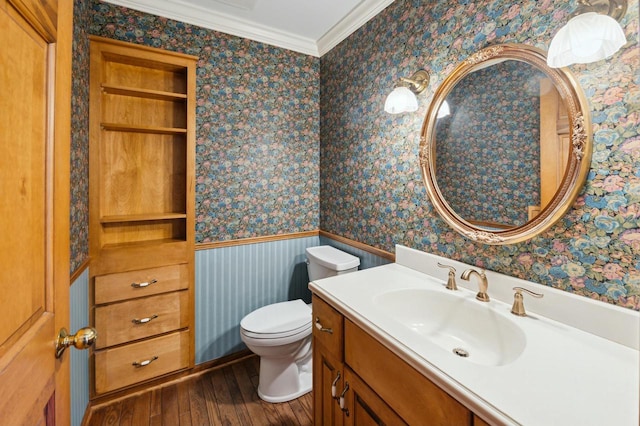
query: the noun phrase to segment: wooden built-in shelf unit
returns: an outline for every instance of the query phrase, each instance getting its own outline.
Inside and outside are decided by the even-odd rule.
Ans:
[[[96,347],[91,353],[92,377],[92,398],[193,366],[194,359],[193,326],[195,121],[195,77],[197,57],[91,36],[90,101],[90,239],[91,321],[98,333]]]

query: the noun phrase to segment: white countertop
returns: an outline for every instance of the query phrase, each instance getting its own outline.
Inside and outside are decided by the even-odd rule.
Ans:
[[[391,290],[423,288],[452,293],[444,288],[448,270],[438,268],[429,269],[429,275],[396,263],[325,279],[310,283],[311,290],[333,305],[395,353],[481,417],[494,424],[551,425],[638,426],[640,389],[639,377],[638,326],[640,322],[640,314],[598,302],[594,307],[589,299],[567,294],[573,300],[563,303],[564,295],[553,289],[531,283],[525,287],[546,294],[544,298],[533,303],[525,294],[525,307],[544,306],[545,298],[548,303],[562,303],[578,310],[583,299],[593,317],[596,335],[541,315],[533,309],[527,309],[529,317],[518,317],[510,313],[511,302],[505,303],[494,297],[487,303],[475,301],[475,292],[462,288],[455,294],[481,304],[514,322],[526,335],[526,345],[520,356],[512,362],[502,366],[489,366],[472,362],[470,358],[460,358],[424,339],[416,337],[415,332],[382,312],[372,300],[376,295]],[[423,265],[436,261],[455,265],[460,274],[462,264],[398,246],[397,259],[411,266],[412,262]],[[521,285],[524,281],[489,273],[489,294],[513,294],[512,284]],[[610,317],[617,328],[623,325],[632,336],[625,340],[626,331],[611,330],[611,340],[604,325]],[[567,316],[566,309],[547,309],[551,316]],[[458,279],[458,286],[476,286]],[[587,320],[582,325],[590,326]]]

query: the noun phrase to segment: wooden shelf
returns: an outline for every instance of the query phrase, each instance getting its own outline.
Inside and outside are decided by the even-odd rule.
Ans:
[[[150,214],[121,215],[104,216],[99,221],[104,224],[107,223],[123,223],[130,222],[153,221],[163,220],[186,219],[187,215],[184,213],[154,213]]]
[[[183,93],[178,93],[155,90],[121,86],[103,83],[101,86],[104,93],[127,96],[161,100],[182,102],[187,100],[187,95]]]
[[[169,134],[178,135],[187,133],[187,129],[183,128],[170,128],[166,127],[146,126],[130,125],[126,124],[110,123],[101,123],[101,128],[107,131],[130,132],[138,133],[161,134]]]
[[[152,240],[142,241],[137,241],[120,243],[112,244],[106,244],[101,248],[104,250],[119,250],[125,248],[131,248],[136,247],[145,248],[143,247],[149,248],[149,247],[165,245],[173,243],[183,243],[186,241],[183,239],[179,239],[165,238],[163,239]]]

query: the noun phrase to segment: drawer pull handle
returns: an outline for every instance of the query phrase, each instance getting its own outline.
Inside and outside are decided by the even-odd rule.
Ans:
[[[152,279],[152,280],[146,282],[136,283],[135,282],[130,285],[134,288],[143,288],[149,286],[149,285],[157,283],[157,281],[156,279]]]
[[[336,377],[332,383],[331,390],[331,395],[333,399],[338,399],[337,394],[337,384],[341,377],[341,375],[339,371],[338,371]]]
[[[315,322],[315,327],[322,332],[326,332],[330,334],[333,334],[333,332],[332,328],[326,328],[322,326],[318,317],[316,317]]]
[[[144,324],[149,322],[154,319],[158,318],[158,315],[152,315],[152,316],[140,319],[132,319],[132,323],[137,324]]]
[[[155,356],[150,359],[145,360],[140,362],[133,362],[132,365],[138,368],[144,367],[150,364],[154,361],[158,359],[158,356]]]
[[[344,412],[346,416],[349,416],[349,409],[345,407],[345,397],[344,397],[346,393],[349,389],[349,385],[346,381],[345,387],[342,392],[339,398],[339,403],[340,409]]]

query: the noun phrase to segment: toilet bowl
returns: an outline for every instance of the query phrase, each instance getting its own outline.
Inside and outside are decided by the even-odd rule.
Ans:
[[[296,398],[310,391],[312,386],[311,317],[311,308],[300,299],[292,301],[276,303],[262,307],[245,316],[241,321],[241,338],[250,350],[260,356],[260,364],[258,394],[260,398],[268,402],[285,402]]]
[[[245,316],[240,323],[240,331],[241,339],[251,351],[260,356],[260,366],[258,392],[261,399],[268,402],[286,402],[299,397],[311,391],[312,385],[312,315],[311,306],[300,299],[276,303],[261,307]],[[356,257],[329,246],[319,246],[306,249],[310,281],[357,270],[360,260]]]

